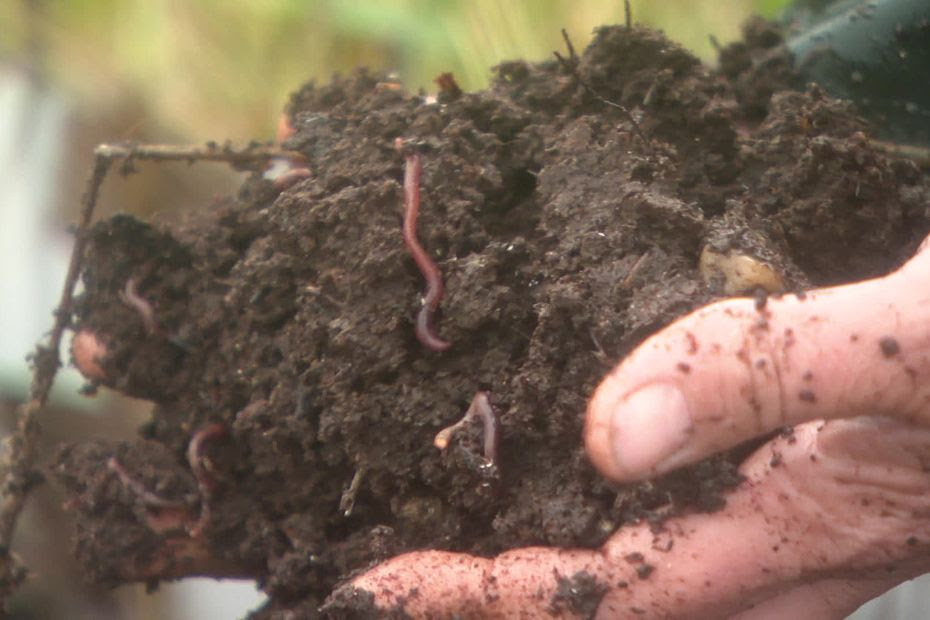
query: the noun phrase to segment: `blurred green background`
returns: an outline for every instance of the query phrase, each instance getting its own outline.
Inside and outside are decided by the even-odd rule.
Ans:
[[[434,90],[433,77],[451,70],[465,89],[479,89],[487,83],[489,67],[510,58],[544,59],[561,46],[560,29],[565,27],[581,50],[596,25],[623,22],[623,0],[5,0],[0,3],[0,59],[15,60],[29,67],[35,76],[68,92],[82,114],[116,114],[123,122],[111,139],[173,134],[180,139],[269,137],[288,94],[310,77],[321,79],[359,65],[398,72],[410,89]],[[711,32],[723,43],[738,37],[741,23],[752,13],[773,17],[786,0],[641,0],[632,2],[634,21],[657,27],[708,61],[712,60]]]

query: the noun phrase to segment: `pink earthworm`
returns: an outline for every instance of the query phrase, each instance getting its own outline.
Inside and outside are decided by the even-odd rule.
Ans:
[[[157,508],[177,508],[184,507],[182,503],[177,501],[167,500],[146,489],[142,483],[132,477],[115,457],[110,457],[107,462],[106,467],[115,473],[124,487],[140,498],[145,505]]]
[[[417,316],[415,332],[418,339],[426,348],[435,351],[443,351],[451,347],[451,342],[442,339],[435,333],[432,318],[440,303],[443,293],[443,282],[439,268],[420,244],[416,235],[416,226],[420,201],[420,180],[422,167],[419,153],[411,152],[405,155],[404,196],[405,209],[403,227],[403,239],[410,253],[426,281],[426,288],[422,306]],[[402,138],[396,138],[395,147],[400,152],[404,142]]]
[[[198,484],[201,496],[201,502],[200,515],[196,523],[190,530],[190,535],[196,537],[200,535],[210,520],[210,505],[217,483],[211,471],[211,466],[203,454],[204,444],[211,440],[228,436],[228,428],[222,423],[212,423],[203,427],[194,434],[188,444],[187,457],[190,468]]]
[[[143,506],[144,510],[133,510],[138,520],[152,531],[158,533],[167,533],[182,529],[186,529],[190,535],[193,520],[188,508],[183,502],[165,499],[146,489],[142,483],[134,479],[115,457],[110,457],[106,465],[108,469],[116,474],[123,486],[136,496]]]
[[[447,449],[453,433],[476,417],[481,418],[484,428],[484,439],[483,444],[484,456],[489,465],[496,465],[498,440],[499,436],[499,421],[489,401],[487,392],[478,390],[463,418],[454,424],[443,429],[435,436],[434,445],[441,450]]]
[[[127,279],[124,289],[121,294],[122,300],[130,307],[137,311],[141,318],[147,334],[152,335],[158,332],[158,324],[151,304],[138,294],[137,281],[135,277],[131,277]]]

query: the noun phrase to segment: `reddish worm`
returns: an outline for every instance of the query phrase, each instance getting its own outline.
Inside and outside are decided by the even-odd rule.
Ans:
[[[451,342],[441,339],[435,332],[432,319],[434,312],[438,309],[443,293],[443,283],[439,268],[420,244],[416,235],[416,228],[420,199],[420,180],[422,167],[419,153],[412,152],[405,155],[404,197],[405,201],[405,210],[403,226],[403,240],[427,283],[422,306],[417,316],[415,332],[418,339],[426,348],[435,351],[443,351],[451,347]],[[395,148],[401,152],[404,140],[398,137],[395,142]]]
[[[124,303],[135,310],[140,315],[147,334],[152,335],[158,332],[158,323],[154,315],[154,311],[150,303],[138,294],[138,283],[135,277],[129,277],[121,294]]]
[[[212,423],[203,427],[193,435],[188,445],[187,456],[190,468],[197,482],[201,496],[200,516],[190,531],[190,536],[197,537],[202,533],[210,520],[210,503],[217,485],[217,481],[213,475],[211,465],[204,454],[204,444],[216,438],[223,438],[228,436],[228,429],[225,425],[218,423]]]
[[[106,465],[108,469],[116,473],[122,485],[142,500],[145,505],[157,508],[179,508],[183,507],[183,503],[165,499],[146,489],[142,483],[132,477],[122,465],[115,457],[110,457]]]
[[[496,465],[499,433],[499,421],[489,401],[487,392],[478,390],[463,418],[454,424],[441,430],[435,437],[434,445],[441,450],[445,450],[449,445],[452,435],[460,428],[464,426],[476,417],[480,418],[484,427],[483,445],[484,457],[489,465]]]

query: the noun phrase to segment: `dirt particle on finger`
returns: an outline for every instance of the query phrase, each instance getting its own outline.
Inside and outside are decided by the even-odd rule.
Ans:
[[[550,601],[549,609],[554,615],[563,612],[568,612],[586,618],[594,617],[601,600],[608,589],[607,585],[597,581],[596,577],[585,571],[578,571],[569,578],[557,574],[557,588]]]
[[[677,369],[681,372],[685,374],[689,374],[691,370],[691,366],[688,364],[684,362],[679,362],[676,366]]]
[[[808,389],[804,389],[799,392],[798,396],[801,401],[805,402],[812,403],[816,402],[816,396],[814,392]]]
[[[900,351],[900,347],[896,339],[889,336],[887,336],[880,339],[879,344],[880,349],[885,358],[890,358],[896,356]]]
[[[636,570],[637,576],[643,580],[647,579],[651,575],[655,568],[652,564],[641,564]]]
[[[696,338],[693,333],[687,331],[686,336],[688,343],[688,347],[687,352],[691,355],[695,355],[699,349],[699,345]]]

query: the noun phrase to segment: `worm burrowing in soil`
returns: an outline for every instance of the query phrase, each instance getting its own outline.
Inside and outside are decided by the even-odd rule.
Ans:
[[[434,445],[441,450],[447,449],[452,436],[458,429],[467,424],[476,416],[480,418],[483,424],[484,432],[483,450],[485,459],[489,465],[496,465],[498,440],[499,436],[499,421],[489,401],[487,392],[478,390],[463,418],[454,424],[441,430],[435,437]]]
[[[187,456],[191,471],[195,478],[199,488],[201,499],[200,516],[190,532],[191,536],[198,537],[210,521],[210,506],[217,483],[212,471],[213,467],[211,461],[204,455],[204,444],[216,438],[224,438],[228,436],[228,428],[222,423],[211,423],[198,430],[192,437],[188,445]]]
[[[130,277],[127,280],[124,288],[120,295],[125,304],[136,311],[141,317],[145,330],[148,335],[153,335],[159,332],[159,328],[152,305],[144,298],[139,295],[138,290],[138,283],[135,277]]]
[[[410,253],[426,281],[426,288],[421,309],[417,316],[415,333],[418,339],[426,348],[435,351],[443,351],[451,347],[451,342],[441,339],[435,332],[432,318],[440,303],[443,293],[442,277],[438,267],[417,240],[416,228],[420,199],[420,181],[422,166],[419,154],[412,151],[404,153],[404,140],[398,137],[395,141],[395,149],[405,157],[403,239]]]

